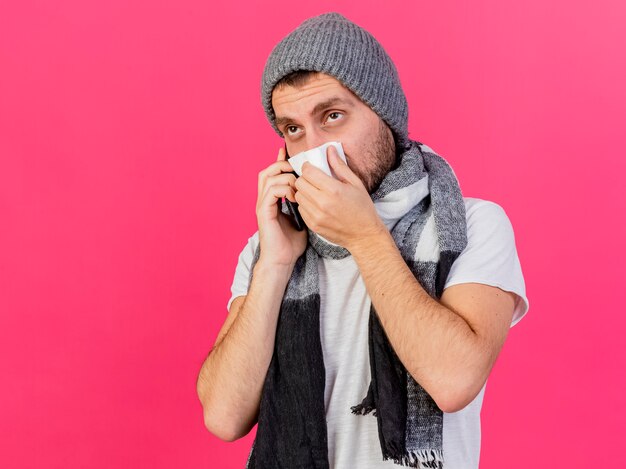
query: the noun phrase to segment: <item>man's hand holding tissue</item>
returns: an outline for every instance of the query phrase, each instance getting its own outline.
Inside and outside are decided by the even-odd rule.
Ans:
[[[338,179],[333,178],[320,169],[307,162],[303,163],[301,176],[295,180],[295,198],[301,215],[307,226],[313,231],[328,240],[349,250],[356,245],[387,231],[386,227],[378,214],[367,190],[360,179],[339,156],[336,149],[330,145],[327,149],[327,156],[330,167]]]

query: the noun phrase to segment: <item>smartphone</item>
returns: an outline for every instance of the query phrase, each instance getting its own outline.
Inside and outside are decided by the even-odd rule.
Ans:
[[[298,231],[303,231],[306,227],[306,225],[300,214],[298,209],[298,205],[296,202],[292,202],[286,198],[284,198],[284,202],[287,205],[290,215],[288,216],[291,221],[293,225]],[[284,147],[285,148],[286,158],[287,160],[289,157],[289,153],[288,155],[286,143]],[[291,172],[296,176],[296,178],[300,176],[294,171]],[[280,204],[282,201],[282,197],[278,202]]]

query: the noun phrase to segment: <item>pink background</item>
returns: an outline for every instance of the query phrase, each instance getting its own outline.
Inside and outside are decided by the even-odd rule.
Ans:
[[[396,63],[409,101],[411,137],[430,145],[450,162],[460,180],[464,195],[492,200],[503,206],[513,224],[531,306],[528,315],[512,329],[488,383],[484,404],[481,468],[623,467],[625,356],[623,344],[625,205],[623,183],[626,110],[625,9],[622,2],[524,1],[389,2],[383,10],[379,1],[317,2],[313,8],[292,2],[234,2],[230,5],[190,0],[147,2],[111,0],[104,2],[19,0],[0,6],[0,464],[4,468],[243,468],[255,432],[228,444],[207,433],[196,393],[196,377],[224,319],[237,256],[255,229],[256,174],[275,159],[281,140],[270,128],[260,105],[259,84],[264,63],[273,45],[308,16],[337,10],[375,34]]]

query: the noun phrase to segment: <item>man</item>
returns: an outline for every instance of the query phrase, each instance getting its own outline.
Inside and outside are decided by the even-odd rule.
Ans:
[[[262,102],[270,123],[283,139],[290,156],[331,141],[341,141],[347,165],[330,145],[326,156],[336,178],[307,163],[297,179],[282,147],[276,161],[259,173],[256,211],[259,228],[240,254],[228,304],[229,314],[198,376],[198,389],[207,428],[226,442],[245,436],[258,421],[257,435],[248,459],[247,468],[377,468],[401,465],[458,469],[477,468],[480,449],[480,412],[486,381],[509,330],[529,309],[512,227],[503,209],[494,202],[462,196],[451,167],[429,147],[407,137],[408,109],[394,64],[374,37],[340,14],[328,13],[306,20],[275,47],[266,63],[262,84]],[[283,197],[297,204],[307,229],[296,231],[281,204]]]

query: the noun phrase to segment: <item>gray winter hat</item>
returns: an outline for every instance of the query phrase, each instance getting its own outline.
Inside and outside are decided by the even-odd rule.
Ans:
[[[392,131],[398,146],[404,148],[409,147],[408,126],[408,105],[395,65],[380,43],[367,31],[338,13],[331,12],[307,19],[280,41],[272,50],[265,65],[261,82],[261,102],[270,123],[281,138],[285,137],[275,124],[275,115],[271,102],[272,92],[279,80],[295,70],[307,70],[323,72],[334,77],[340,81],[385,121]]]

